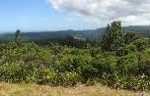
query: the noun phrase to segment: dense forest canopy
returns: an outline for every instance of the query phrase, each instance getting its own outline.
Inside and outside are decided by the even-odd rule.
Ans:
[[[115,21],[110,24],[102,30],[106,31],[99,38],[94,40],[90,40],[82,35],[67,36],[64,38],[37,40],[32,40],[26,39],[21,36],[23,36],[21,30],[17,30],[9,42],[1,42],[0,47],[0,81],[12,83],[19,83],[24,82],[28,83],[47,84],[53,86],[63,85],[64,86],[74,86],[78,84],[85,84],[90,85],[98,83],[101,83],[115,88],[119,88],[135,90],[149,90],[150,88],[150,39],[144,36],[138,32],[125,32],[124,28],[121,27],[121,22]]]

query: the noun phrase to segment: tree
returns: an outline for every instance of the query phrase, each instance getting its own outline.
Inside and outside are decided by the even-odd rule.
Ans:
[[[140,38],[142,38],[144,37],[140,34],[136,32],[127,32],[124,36],[124,38],[125,44],[129,44]]]
[[[138,51],[143,51],[147,48],[149,48],[149,46],[148,39],[143,37],[144,38],[140,38],[134,41],[133,43],[136,47]]]
[[[20,32],[19,28],[15,33],[15,42],[18,43],[19,43],[20,39],[21,30]]]
[[[123,31],[121,26],[121,22],[119,21],[114,21],[116,22],[113,22],[109,25],[108,23],[108,27],[107,25],[106,30],[104,35],[102,39],[102,43],[101,41],[102,45],[102,49],[105,51],[115,51],[119,49],[121,46],[122,48],[124,44],[123,35]]]

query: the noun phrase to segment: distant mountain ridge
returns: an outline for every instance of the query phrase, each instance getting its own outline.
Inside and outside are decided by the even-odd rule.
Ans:
[[[99,29],[91,30],[72,30],[56,31],[51,31],[35,32],[29,32],[23,33],[22,32],[21,37],[28,40],[36,40],[51,39],[63,39],[67,37],[68,36],[76,36],[74,35],[79,34],[86,38],[91,39],[89,40],[94,40],[100,37],[104,34],[105,30],[105,28],[97,28]],[[123,30],[126,32],[138,32],[146,36],[150,36],[150,26],[126,26],[128,27],[123,27]],[[2,39],[9,40],[14,38],[14,34],[12,33],[9,33],[5,34],[1,34],[0,37]]]

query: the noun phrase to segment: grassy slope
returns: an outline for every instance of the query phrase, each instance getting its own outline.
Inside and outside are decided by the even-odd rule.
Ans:
[[[38,85],[22,84],[14,84],[0,83],[0,96],[144,96],[139,94],[141,93],[136,93],[128,91],[122,90],[117,90],[111,89],[107,87],[101,85],[91,86],[90,87],[84,86],[73,87],[69,88],[59,87],[54,87]]]

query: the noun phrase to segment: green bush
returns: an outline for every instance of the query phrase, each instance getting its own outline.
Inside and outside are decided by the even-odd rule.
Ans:
[[[91,47],[83,49],[72,47],[58,45],[42,46],[37,45],[33,43],[18,43],[20,44],[11,43],[0,45],[0,81],[12,83],[19,83],[24,82],[28,83],[47,84],[53,86],[57,86],[61,85],[66,86],[74,86],[78,84],[83,84],[92,85],[100,82],[107,85],[111,86],[115,88],[122,88],[136,90],[150,90],[150,69],[150,51],[149,47],[142,47],[142,52],[137,49],[139,43],[134,43],[138,41],[135,41],[125,46],[126,49],[122,48],[121,50],[117,50],[110,52],[111,51],[106,52],[102,52],[100,47]],[[126,54],[123,53],[126,52]]]
[[[15,61],[17,62],[13,62],[10,64],[11,63],[7,63],[0,65],[0,80],[3,81],[11,83],[16,83],[23,82],[26,78],[26,74],[25,69],[24,71],[25,66],[24,62],[20,61]]]

